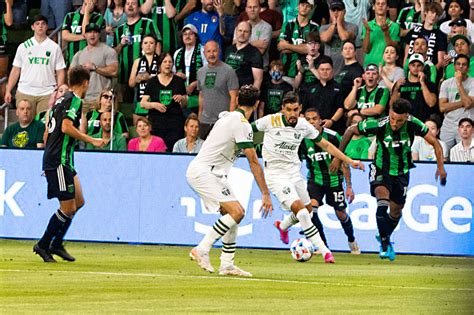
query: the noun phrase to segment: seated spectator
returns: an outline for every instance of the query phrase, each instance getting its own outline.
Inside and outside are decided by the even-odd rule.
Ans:
[[[350,92],[353,86],[353,83],[355,79],[362,76],[364,72],[364,68],[360,65],[356,58],[356,47],[354,42],[350,41],[347,41],[343,44],[341,53],[344,60],[344,65],[341,70],[339,74],[335,76],[335,80],[341,85],[341,92],[344,100]]]
[[[83,117],[81,120],[81,131],[91,136],[100,132],[101,130],[101,115],[106,112],[111,112],[113,105],[114,107],[114,134],[117,133],[121,134],[123,137],[128,138],[129,136],[129,130],[124,115],[120,112],[116,110],[117,106],[116,98],[114,96],[111,90],[106,90],[102,91],[98,97],[94,110],[90,111],[86,113],[83,112]]]
[[[158,62],[159,74],[148,81],[141,102],[141,107],[150,111],[148,117],[152,127],[152,134],[161,137],[165,142],[168,151],[171,151],[175,143],[184,136],[184,117],[182,109],[187,103],[187,96],[185,84],[185,80],[178,76],[173,74],[172,70],[173,66],[173,60],[170,53],[164,53],[159,56]]]
[[[470,56],[470,47],[471,43],[467,37],[463,35],[456,35],[450,40],[453,45],[456,56],[462,54],[470,57],[469,65],[469,69],[468,76],[472,78],[474,77],[474,56]],[[454,77],[454,63],[450,63],[445,70],[445,80]]]
[[[452,0],[449,2],[448,13],[450,19],[444,22],[440,25],[439,29],[447,35],[451,34],[451,28],[455,25],[464,25],[467,29],[466,36],[470,37],[471,41],[474,40],[474,25],[471,20],[463,18],[462,15],[465,9],[461,5],[461,3],[456,0]]]
[[[138,117],[136,125],[136,130],[138,137],[130,140],[128,144],[128,151],[154,152],[165,152],[167,149],[166,145],[162,138],[155,136],[151,135],[151,125],[149,121],[144,117]]]
[[[344,152],[347,156],[353,159],[368,159],[369,148],[371,145],[371,139],[366,136],[362,135],[353,135]],[[347,127],[352,125],[357,124],[365,118],[357,112],[348,117],[348,122]]]
[[[458,133],[461,141],[453,147],[450,151],[450,162],[465,162],[474,163],[474,151],[473,128],[473,120],[469,118],[463,118],[459,120],[458,129]]]
[[[186,119],[184,128],[185,134],[185,138],[179,140],[175,143],[173,148],[173,152],[180,153],[198,153],[204,141],[199,138],[199,121],[197,115],[192,112]]]
[[[127,147],[126,140],[120,132],[115,131],[113,137],[110,135],[112,134],[111,127],[111,112],[105,112],[100,115],[100,131],[97,133],[92,135],[92,138],[103,139],[104,143],[108,143],[103,147],[95,147],[89,143],[86,145],[86,149],[92,150],[121,151],[126,151]]]
[[[404,70],[400,67],[398,67],[396,63],[399,58],[397,48],[391,45],[387,45],[384,51],[383,57],[384,65],[380,64],[380,75],[381,79],[379,83],[379,86],[386,88],[391,91],[394,84],[399,80],[405,78]]]
[[[426,141],[423,137],[415,136],[414,141],[411,148],[412,154],[412,159],[415,161],[436,161],[436,157],[434,147]],[[429,130],[435,138],[439,138],[440,128],[441,124],[438,118],[431,117],[425,120],[425,124]],[[449,152],[445,143],[438,139],[443,151],[444,161],[447,161]]]
[[[273,114],[279,112],[281,109],[283,98],[286,93],[293,90],[293,88],[290,84],[283,80],[284,70],[283,63],[279,60],[275,60],[270,63],[270,79],[264,81],[261,91],[260,97],[260,101],[258,109],[258,117],[260,118],[266,115]]]
[[[425,75],[432,83],[436,84],[438,71],[436,67],[432,62],[432,61],[427,58],[428,44],[426,37],[418,37],[414,42],[413,50],[413,54],[418,54],[422,55],[425,61],[425,65],[424,70]],[[408,75],[408,68],[409,58],[407,58],[405,62],[403,68],[404,66],[405,77],[409,76]]]
[[[1,145],[5,147],[16,148],[44,148],[43,136],[45,129],[45,125],[42,123],[33,119],[34,117],[33,109],[31,103],[27,100],[20,100],[17,105],[16,114],[18,118],[18,122],[7,127],[2,137]]]
[[[321,41],[318,32],[310,32],[305,36],[305,40],[308,54],[302,55],[296,62],[297,69],[298,71],[294,83],[294,88],[299,90],[299,95],[300,99],[304,99],[304,94],[308,91],[308,87],[313,83],[317,81],[317,69],[321,60],[324,55],[320,54]]]
[[[124,7],[125,0],[108,0],[109,3],[107,7],[104,15],[106,36],[106,43],[109,47],[113,47],[114,35],[117,27],[125,23],[127,20]]]

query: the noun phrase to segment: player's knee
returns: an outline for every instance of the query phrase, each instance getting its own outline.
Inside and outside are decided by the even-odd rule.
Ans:
[[[385,214],[386,213],[388,208],[390,204],[389,200],[385,199],[380,199],[378,200],[377,201],[377,215]]]
[[[346,209],[341,209],[343,210],[336,210],[336,215],[341,222],[344,222],[347,218],[347,214]]]

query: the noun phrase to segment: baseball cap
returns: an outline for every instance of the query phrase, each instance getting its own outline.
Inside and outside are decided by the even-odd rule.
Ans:
[[[453,26],[454,25],[467,27],[467,21],[466,23],[465,19],[461,18],[456,18],[456,19],[450,22],[449,25],[449,26]]]
[[[456,35],[451,38],[451,44],[454,45],[457,40],[460,39],[464,40],[468,45],[472,45],[471,44],[470,40],[465,36],[463,35],[458,34],[460,35]]]
[[[410,56],[409,60],[409,64],[411,64],[413,62],[419,62],[423,64],[424,66],[425,62],[424,57],[420,54],[416,53],[411,56]]]
[[[91,23],[87,25],[85,31],[86,33],[89,32],[93,31],[98,32],[100,32],[100,26],[94,23]]]
[[[196,34],[198,34],[198,31],[196,27],[192,24],[189,23],[183,26],[185,27],[182,28],[182,32],[183,32],[187,29],[188,29],[195,33]]]
[[[370,63],[372,64],[368,64],[365,68],[365,72],[370,71],[374,71],[378,73],[379,71],[378,66],[376,64]]]
[[[333,0],[330,4],[330,10],[344,10],[345,8],[345,6],[343,2],[339,0]]]
[[[301,0],[299,1],[300,5],[302,3],[307,3],[313,6],[314,6],[314,0]]]
[[[32,26],[35,22],[42,21],[46,21],[44,22],[48,23],[48,18],[46,16],[42,15],[36,15],[32,17],[30,21],[30,22]]]

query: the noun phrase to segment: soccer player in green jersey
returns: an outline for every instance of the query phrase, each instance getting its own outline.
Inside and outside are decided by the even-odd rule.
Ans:
[[[396,255],[390,240],[391,235],[398,224],[402,214],[402,209],[405,203],[409,180],[409,169],[413,167],[411,156],[411,146],[415,135],[421,136],[434,147],[437,163],[436,179],[440,177],[440,183],[445,186],[447,173],[444,168],[442,147],[436,138],[420,120],[410,115],[411,105],[409,101],[400,99],[393,103],[388,116],[377,120],[373,119],[364,120],[359,123],[348,128],[344,134],[339,150],[344,151],[353,134],[376,135],[377,148],[374,160],[371,166],[369,177],[372,195],[377,199],[377,208],[376,217],[379,234],[376,239],[381,243],[379,255],[381,259],[394,260]],[[337,159],[331,167],[332,171],[338,170],[340,163]]]

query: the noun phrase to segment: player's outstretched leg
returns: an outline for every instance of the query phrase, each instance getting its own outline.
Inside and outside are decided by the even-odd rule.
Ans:
[[[281,241],[285,244],[289,244],[289,228],[299,222],[298,221],[298,220],[293,212],[290,215],[285,217],[282,221],[275,221],[274,226],[279,230],[280,236]]]
[[[348,240],[348,244],[351,251],[351,254],[360,255],[361,253],[360,248],[358,244],[355,239],[353,225],[350,217],[347,213],[345,208],[341,210],[336,210],[336,214],[346,235]]]
[[[319,234],[322,240],[326,246],[327,248],[327,239],[326,239],[323,226],[318,215],[318,207],[314,207],[314,205],[312,208],[313,210],[311,214],[309,215],[312,215],[311,220],[314,225],[315,225],[319,232]]]
[[[220,255],[221,264],[219,270],[219,275],[228,275],[248,277],[252,277],[252,274],[234,265],[234,259],[236,247],[236,242],[238,227],[238,225],[234,225],[222,238],[222,244],[223,244],[221,256]]]

